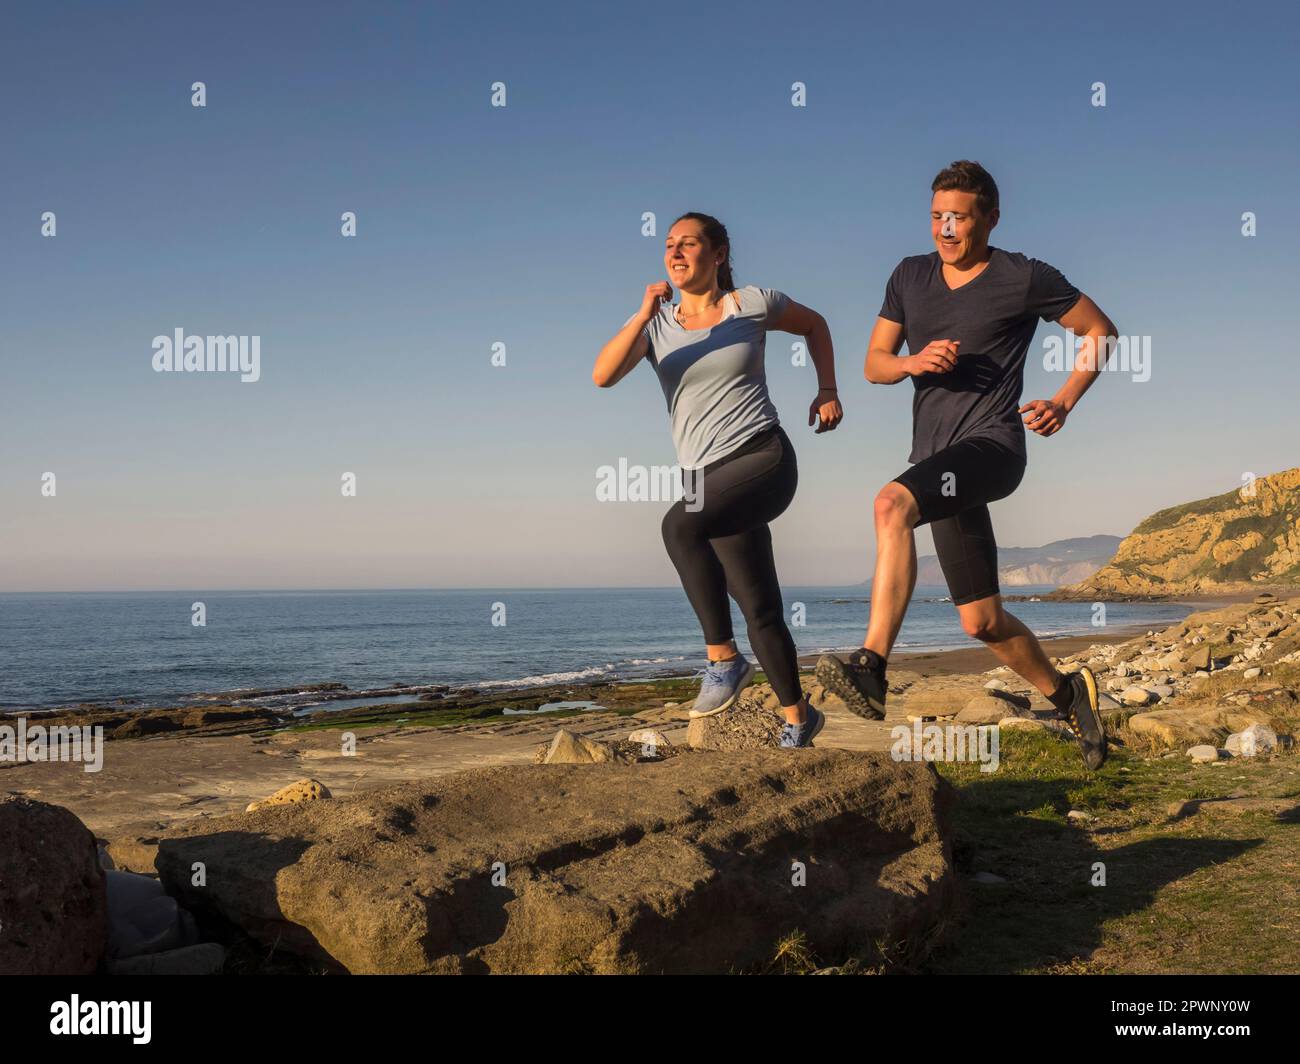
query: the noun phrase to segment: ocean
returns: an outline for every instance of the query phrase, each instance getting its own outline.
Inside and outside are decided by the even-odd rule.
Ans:
[[[158,704],[203,692],[285,687],[336,680],[356,691],[401,683],[483,687],[630,679],[691,673],[704,664],[703,644],[693,612],[679,588],[630,589],[130,592],[114,593],[0,593],[0,710],[8,711],[128,698]],[[785,587],[786,616],[801,602],[805,624],[791,628],[801,654],[860,646],[868,612],[867,590],[859,587]],[[898,650],[941,649],[969,645],[943,587],[918,587],[899,639]],[[1041,636],[1095,633],[1091,603],[1011,602],[1008,607]],[[1106,604],[1106,626],[1166,626],[1189,612],[1185,604]],[[752,659],[739,612],[732,606],[738,643]],[[206,626],[191,624],[192,604],[205,605]],[[1031,595],[1050,588],[1014,588],[1006,592]]]

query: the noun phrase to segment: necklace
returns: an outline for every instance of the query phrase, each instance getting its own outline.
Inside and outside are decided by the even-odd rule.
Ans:
[[[680,303],[678,306],[675,313],[679,323],[684,319],[690,318],[701,315],[714,306],[718,305],[725,297],[727,293],[723,293],[718,299],[706,305],[702,310],[686,314],[681,312]]]

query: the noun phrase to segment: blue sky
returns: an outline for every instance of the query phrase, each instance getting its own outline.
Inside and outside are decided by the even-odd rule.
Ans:
[[[953,158],[979,158],[999,180],[1004,212],[993,243],[1052,262],[1105,309],[1124,333],[1151,337],[1151,380],[1104,374],[1057,437],[1029,437],[1030,468],[1017,494],[993,508],[1000,543],[1029,546],[1068,536],[1126,532],[1148,512],[1296,465],[1295,243],[1286,230],[1297,174],[1297,13],[1280,5],[800,5],[66,4],[10,4],[0,39],[0,102],[5,140],[0,253],[0,590],[169,588],[664,585],[676,582],[659,537],[662,503],[597,503],[597,466],[674,462],[661,393],[648,366],[604,392],[589,381],[593,357],[661,274],[662,235],[679,212],[704,209],[729,224],[738,283],[777,288],[824,313],[832,328],[846,421],[837,432],[815,437],[804,427],[815,374],[789,364],[789,336],[769,336],[767,376],[800,460],[800,494],[774,528],[779,569],[788,584],[858,582],[871,574],[873,492],[907,465],[911,386],[871,387],[861,377],[862,356],[888,274],[902,256],[928,251],[929,181]],[[261,336],[262,380],[153,372],[151,339],[175,330]],[[1061,381],[1040,366],[1045,324],[1030,351],[1025,398],[1050,397]],[[357,498],[340,497],[341,472],[359,475]],[[341,212],[357,212],[358,236],[339,236]],[[41,237],[41,212],[57,213],[57,237]],[[190,106],[192,82],[206,82],[207,107]],[[1256,212],[1258,236],[1241,236],[1242,212]],[[43,472],[58,475],[56,498],[40,496]],[[793,82],[807,84],[807,107],[790,106]],[[644,211],[656,212],[659,235],[640,235]],[[506,83],[507,107],[489,106],[495,81]],[[1106,83],[1107,107],[1091,106],[1093,82]],[[489,364],[494,342],[506,344],[507,366]]]

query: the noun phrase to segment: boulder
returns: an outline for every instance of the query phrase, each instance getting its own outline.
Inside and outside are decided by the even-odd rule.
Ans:
[[[997,723],[1000,730],[1023,730],[1055,735],[1060,738],[1072,738],[1063,722],[1041,718],[1019,717],[1005,717]]]
[[[957,723],[982,725],[997,724],[1008,716],[1029,716],[1029,700],[1021,696],[999,691],[970,698],[955,718]]]
[[[952,904],[950,788],[926,762],[895,763],[888,754],[835,750],[691,752],[660,762],[630,765],[513,765],[476,769],[327,802],[311,802],[184,822],[160,844],[158,862],[163,881],[188,908],[228,920],[261,941],[357,973],[720,973],[754,970],[770,962],[780,941],[797,932],[826,964],[923,938],[947,918]],[[192,885],[192,863],[206,865],[206,886]]]
[[[1187,752],[1190,759],[1195,763],[1205,763],[1214,762],[1219,759],[1218,749],[1214,745],[1202,744],[1191,747]]]
[[[278,790],[265,799],[251,803],[246,808],[247,813],[266,807],[332,798],[331,793],[325,786],[315,779],[301,779]]]
[[[673,745],[663,733],[652,729],[644,728],[632,731],[627,738],[629,742],[656,750],[661,747],[669,747]]]
[[[1188,666],[1195,670],[1209,670],[1212,664],[1211,649],[1209,644],[1203,643],[1188,653],[1185,659]]]
[[[1225,743],[1225,747],[1232,756],[1253,756],[1276,751],[1278,744],[1278,736],[1272,727],[1258,723],[1253,723],[1248,728],[1229,736]]]
[[[1153,701],[1152,693],[1143,687],[1133,685],[1124,688],[1120,695],[1120,700],[1124,705],[1133,706],[1143,706]]]
[[[0,975],[83,975],[95,972],[104,951],[108,934],[106,882],[94,836],[74,814],[65,808],[14,796],[0,798]]]
[[[1218,745],[1231,733],[1244,729],[1259,720],[1259,712],[1230,705],[1194,706],[1151,711],[1133,715],[1128,720],[1127,727],[1133,736],[1158,749],[1207,743]]]
[[[163,952],[143,955],[108,962],[107,969],[109,975],[201,975],[216,974],[222,970],[225,960],[225,948],[218,943],[202,943]]]
[[[731,707],[715,715],[690,719],[687,732],[687,744],[698,750],[754,750],[777,747],[785,724],[785,718],[779,710],[769,708],[757,697],[746,691],[738,697]]]
[[[172,950],[196,943],[198,935],[192,917],[177,905],[176,899],[165,894],[160,880],[151,877],[111,869],[106,874],[109,932],[107,955],[110,959],[120,959]]]
[[[540,759],[542,764],[588,764],[609,762],[615,760],[614,752],[609,745],[565,729],[559,729],[550,744],[545,750]]]

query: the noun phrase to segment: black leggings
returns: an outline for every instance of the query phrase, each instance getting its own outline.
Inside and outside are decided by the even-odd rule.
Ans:
[[[761,432],[728,455],[696,471],[683,473],[688,495],[668,509],[662,524],[663,540],[709,644],[723,644],[734,638],[728,593],[737,601],[746,619],[749,642],[783,707],[797,704],[802,696],[795,645],[786,623],[768,524],[786,510],[795,495],[798,470],[792,445],[783,430],[777,427]]]

